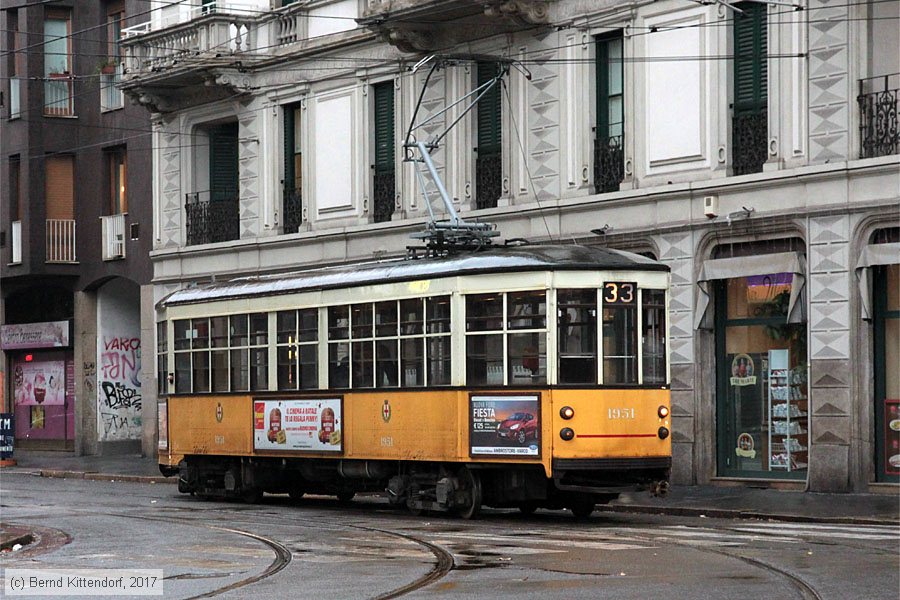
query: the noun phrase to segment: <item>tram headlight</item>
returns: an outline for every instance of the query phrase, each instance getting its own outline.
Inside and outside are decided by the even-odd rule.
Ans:
[[[658,414],[659,418],[663,419],[667,417],[669,414],[669,409],[667,406],[661,405],[658,409]]]
[[[574,414],[574,408],[567,406],[565,406],[560,409],[560,414],[559,412],[561,418],[567,420],[573,418]]]
[[[658,437],[663,440],[667,438],[668,437],[670,433],[668,428],[664,427],[660,427],[658,430]]]
[[[575,433],[573,429],[567,427],[560,430],[560,437],[565,441],[570,441],[575,437]]]

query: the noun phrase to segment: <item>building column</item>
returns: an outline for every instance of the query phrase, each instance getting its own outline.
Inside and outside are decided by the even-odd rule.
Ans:
[[[75,372],[75,455],[97,455],[99,450],[97,424],[97,300],[95,292],[74,292],[74,330],[73,337]]]
[[[142,414],[142,437],[141,441],[142,455],[146,457],[156,457],[158,448],[158,396],[157,381],[155,376],[156,354],[155,327],[155,309],[153,288],[152,284],[141,286],[140,293],[141,317],[141,346],[143,350],[141,360]]]

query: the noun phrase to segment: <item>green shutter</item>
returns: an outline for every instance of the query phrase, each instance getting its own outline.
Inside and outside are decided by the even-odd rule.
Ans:
[[[237,122],[224,124],[213,128],[209,131],[209,165],[210,199],[213,201],[235,199],[238,193],[238,126]]]
[[[736,5],[744,14],[734,12],[734,109],[736,113],[763,111],[767,104],[767,36],[766,5],[754,3],[741,3]]]
[[[373,85],[374,97],[374,118],[375,168],[377,172],[394,172],[395,147],[394,132],[394,83],[389,81]]]
[[[502,138],[501,121],[501,96],[500,83],[493,87],[479,100],[477,112],[477,140],[479,154],[495,153],[500,151]],[[497,75],[499,67],[496,63],[477,63],[477,84],[479,87]]]
[[[596,134],[599,139],[606,139],[622,135],[624,117],[623,112],[623,91],[624,74],[622,56],[622,35],[620,31],[597,38],[596,46]],[[616,82],[615,90],[611,83]]]

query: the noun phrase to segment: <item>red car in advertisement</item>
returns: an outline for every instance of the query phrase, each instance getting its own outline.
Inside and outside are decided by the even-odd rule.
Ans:
[[[497,434],[501,438],[516,440],[520,444],[524,444],[529,437],[536,439],[538,430],[538,421],[534,414],[523,412],[516,412],[501,422],[497,430]]]

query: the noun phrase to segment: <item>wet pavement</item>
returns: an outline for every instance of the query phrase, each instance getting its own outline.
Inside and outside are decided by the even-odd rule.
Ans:
[[[821,493],[711,485],[694,486],[673,486],[666,498],[655,498],[644,492],[625,494],[609,505],[597,507],[602,511],[672,515],[714,518],[757,518],[799,522],[862,524],[900,524],[900,486],[887,487],[884,493]],[[0,490],[4,472],[28,472],[44,476],[94,480],[132,481],[146,483],[176,483],[176,478],[161,477],[155,458],[132,455],[108,456],[76,456],[70,453],[25,451],[16,451],[17,466],[0,469]]]

